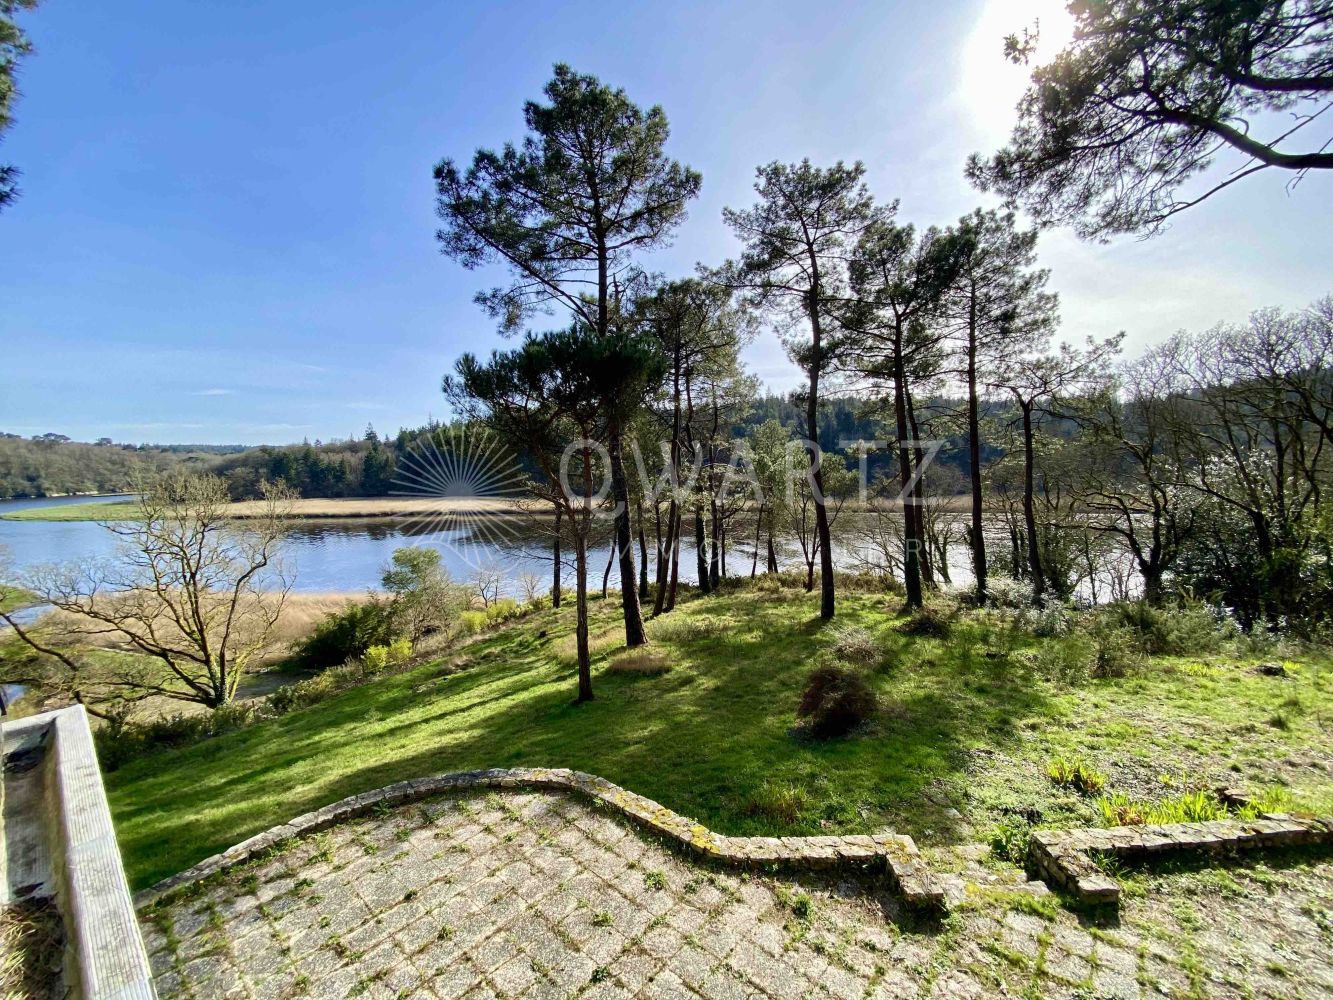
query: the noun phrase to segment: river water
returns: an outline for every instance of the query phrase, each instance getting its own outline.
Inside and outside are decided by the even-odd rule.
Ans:
[[[477,522],[469,527],[446,526],[413,518],[296,519],[283,546],[284,560],[292,574],[294,591],[309,593],[347,593],[378,589],[382,572],[395,549],[407,545],[424,545],[440,550],[445,568],[456,581],[468,582],[483,569],[500,573],[503,592],[517,595],[519,576],[530,573],[548,581],[551,573],[551,539],[532,527],[515,522]],[[73,497],[0,501],[0,564],[7,557],[11,569],[19,574],[37,565],[109,558],[115,554],[117,538],[96,521],[15,521],[2,519],[5,513],[31,508],[98,502],[114,503],[121,498]],[[753,526],[734,530],[728,544],[728,569],[732,575],[749,575],[753,550]],[[835,546],[835,564],[848,570],[865,561],[854,556],[854,550],[865,548],[856,543],[853,523],[858,516],[849,512],[841,516]],[[591,552],[589,562],[589,588],[599,589],[609,555],[609,523]],[[950,571],[955,584],[966,584],[970,579],[967,548],[957,544],[950,549]],[[696,582],[692,540],[687,534],[682,543],[680,572],[683,582]],[[783,570],[804,570],[796,543],[789,538],[778,555]],[[564,586],[573,586],[572,566],[563,572]],[[618,584],[617,568],[611,566],[610,584]],[[653,543],[649,538],[649,552],[652,559]]]

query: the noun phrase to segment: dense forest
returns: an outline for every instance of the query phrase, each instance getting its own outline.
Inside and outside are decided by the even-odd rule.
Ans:
[[[108,437],[94,443],[74,442],[64,435],[49,433],[29,439],[3,432],[0,436],[0,498],[30,498],[82,494],[86,495],[131,492],[138,478],[145,472],[161,471],[169,466],[183,463],[209,469],[225,452],[240,450],[240,446],[114,444]]]

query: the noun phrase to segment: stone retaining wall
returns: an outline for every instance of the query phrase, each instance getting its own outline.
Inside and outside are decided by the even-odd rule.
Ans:
[[[1333,844],[1333,818],[1306,819],[1271,813],[1253,821],[1227,820],[1195,823],[1039,831],[1032,834],[1029,845],[1030,864],[1047,882],[1059,886],[1082,903],[1115,905],[1119,901],[1120,887],[1103,873],[1096,863],[1097,858],[1110,857],[1134,860],[1169,852],[1214,853],[1315,844]]]
[[[395,806],[442,793],[483,788],[525,788],[578,794],[607,806],[670,843],[703,859],[734,865],[779,865],[803,868],[825,868],[843,865],[881,866],[908,906],[928,910],[944,908],[944,891],[931,876],[912,838],[902,835],[791,837],[725,837],[644,797],[597,776],[564,769],[516,768],[452,773],[398,783],[350,797],[332,805],[305,814],[251,838],[135,895],[136,906],[143,908],[180,889],[259,856],[292,837],[310,834],[369,812],[377,806]]]
[[[65,981],[74,996],[97,1000],[154,1000],[156,993],[124,873],[84,707],[76,706],[3,724],[3,743],[12,758],[41,759],[27,769],[28,779],[40,774],[41,789],[21,816],[10,810],[5,815],[5,838],[27,840],[25,867],[49,877],[21,888],[35,897],[54,897],[64,925],[67,948],[64,966]],[[8,871],[5,878],[27,883],[34,875]]]

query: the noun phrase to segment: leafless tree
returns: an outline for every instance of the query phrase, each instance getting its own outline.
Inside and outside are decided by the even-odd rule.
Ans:
[[[215,708],[230,703],[253,657],[266,647],[293,581],[280,559],[280,544],[294,496],[282,483],[265,485],[260,515],[240,522],[229,517],[226,485],[216,477],[178,471],[141,484],[138,518],[103,525],[119,542],[115,556],[107,560],[35,567],[17,581],[59,612],[60,633],[48,625],[24,626],[9,615],[0,616],[30,648],[62,666],[62,685],[76,700],[133,700],[156,695]],[[137,655],[118,658],[118,666],[94,665],[89,660],[91,648],[109,646]]]

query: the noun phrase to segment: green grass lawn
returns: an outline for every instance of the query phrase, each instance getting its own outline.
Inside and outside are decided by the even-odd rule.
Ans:
[[[56,521],[61,522],[84,521],[133,520],[139,516],[139,505],[131,500],[80,503],[82,504],[59,504],[43,507],[27,508],[0,515],[0,519],[19,521]]]
[[[606,671],[619,646],[617,608],[593,602],[595,702],[573,706],[572,608],[538,614],[467,646],[461,671],[452,658],[388,677],[247,730],[134,761],[106,778],[129,879],[142,888],[278,822],[360,791],[425,774],[488,766],[559,765],[598,773],[728,834],[854,832],[891,827],[930,844],[983,838],[1008,810],[1038,809],[1044,823],[1094,822],[1092,802],[1052,786],[1044,765],[1054,754],[1082,754],[1108,774],[1108,788],[1161,797],[1180,784],[1203,779],[1248,787],[1284,783],[1303,808],[1332,809],[1333,671],[1326,660],[1287,664],[1288,677],[1262,677],[1235,660],[1160,660],[1128,677],[1070,684],[1045,677],[1032,653],[1043,641],[986,620],[963,619],[945,640],[900,635],[897,598],[863,594],[840,597],[838,621],[870,629],[883,649],[883,662],[871,670],[882,710],[860,733],[822,744],[796,732],[794,709],[808,668],[837,631],[817,619],[818,594],[749,592],[692,600],[649,627],[656,648],[669,655],[675,668],[661,677],[630,677]]]

